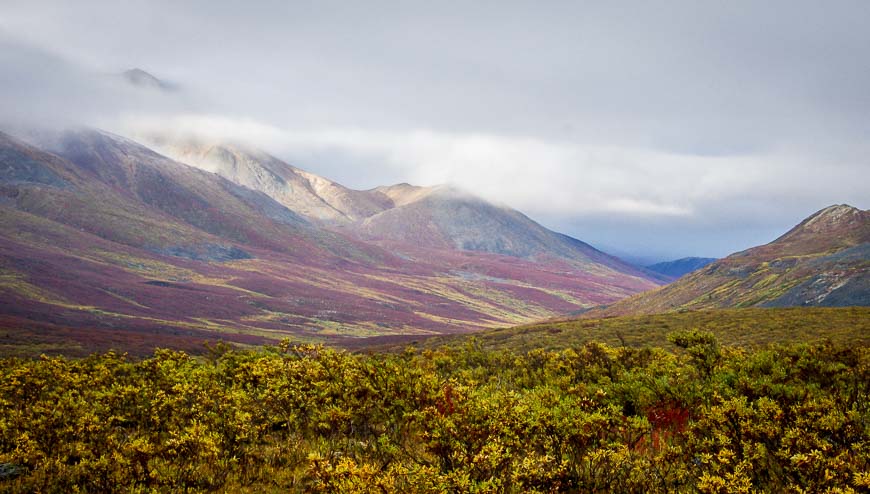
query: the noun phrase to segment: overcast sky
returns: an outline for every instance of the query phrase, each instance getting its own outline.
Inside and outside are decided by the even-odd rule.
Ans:
[[[448,181],[519,209],[548,226],[619,254],[657,259],[691,255],[720,256],[771,240],[811,213],[835,202],[870,208],[870,2],[782,2],[379,2],[61,1],[53,2],[2,0],[0,10],[0,117],[5,125],[26,120],[64,124],[82,122],[128,133],[150,128],[183,129],[260,145],[297,165],[359,189],[396,181],[429,185]],[[139,94],[105,75],[138,66],[182,88],[171,95]]]

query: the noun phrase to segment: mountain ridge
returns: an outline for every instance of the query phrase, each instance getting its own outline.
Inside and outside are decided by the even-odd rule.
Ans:
[[[589,318],[663,313],[675,311],[738,307],[839,306],[870,306],[870,212],[847,205],[834,205],[819,210],[770,243],[741,251],[714,262],[663,287],[619,301],[609,306],[584,312],[580,317]]]
[[[492,253],[534,260],[536,256],[552,256],[568,263],[590,266],[599,263],[617,272],[660,281],[659,277],[597,250],[583,242],[547,229],[516,210],[492,204],[466,191],[450,185],[425,187],[402,183],[377,187],[367,190],[355,190],[291,165],[265,152],[237,145],[199,140],[195,138],[171,138],[164,135],[150,135],[150,142],[176,159],[192,166],[216,173],[236,183],[263,192],[284,205],[313,221],[367,242],[375,242],[388,250],[407,256],[406,246]]]

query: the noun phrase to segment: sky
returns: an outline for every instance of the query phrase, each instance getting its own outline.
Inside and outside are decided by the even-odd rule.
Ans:
[[[295,165],[358,189],[402,181],[423,185],[452,183],[493,201],[514,207],[549,227],[639,262],[696,255],[718,257],[772,240],[808,215],[836,202],[867,209],[870,203],[870,4],[864,1],[591,2],[404,2],[66,1],[2,0],[0,8],[0,126],[23,123],[92,125],[130,135],[145,131],[188,132],[260,146]],[[109,75],[137,66],[180,88],[170,94],[153,94],[125,86]]]

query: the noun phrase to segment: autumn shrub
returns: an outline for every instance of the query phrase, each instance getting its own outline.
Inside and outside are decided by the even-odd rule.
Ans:
[[[775,345],[752,351],[720,345],[708,332],[673,333],[671,349],[615,347],[594,343],[553,351],[539,349],[522,352],[484,349],[472,339],[466,346],[365,356],[312,345],[283,344],[256,350],[237,350],[217,345],[200,357],[163,349],[140,361],[113,352],[81,358],[0,359],[0,491],[5,492],[518,492],[868,492],[870,484],[870,352],[865,346],[824,343]]]

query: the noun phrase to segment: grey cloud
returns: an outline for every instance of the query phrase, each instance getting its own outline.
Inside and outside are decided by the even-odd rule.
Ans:
[[[0,7],[0,30],[16,42],[0,44],[0,60],[19,69],[2,73],[4,114],[17,118],[28,113],[68,115],[105,122],[142,113],[206,112],[221,118],[261,122],[271,139],[253,132],[248,136],[301,166],[355,186],[370,187],[374,181],[453,180],[527,210],[578,236],[631,250],[659,244],[662,254],[722,255],[737,246],[760,240],[830,203],[846,201],[865,208],[869,180],[870,66],[864,62],[870,42],[870,7],[863,1],[609,2],[296,2],[144,1],[41,2],[9,0]],[[123,92],[111,97],[89,74],[114,72],[138,65],[189,89],[185,102],[143,101]],[[653,214],[639,216],[629,211],[644,206]],[[616,149],[609,158],[588,150]],[[424,143],[414,137],[421,134],[436,136]],[[612,203],[609,207],[592,208],[589,202]],[[548,155],[536,160],[535,149]],[[19,102],[35,101],[33,109]]]
[[[770,141],[817,131],[816,126],[844,126],[867,115],[870,69],[856,61],[870,43],[862,22],[868,8],[857,2],[733,2],[712,5],[695,2],[626,3],[438,2],[258,2],[254,5],[231,2],[90,2],[91,9],[70,2],[48,2],[36,7],[20,2],[11,16],[28,36],[92,64],[120,68],[139,63],[162,68],[165,76],[191,80],[240,113],[253,112],[281,125],[415,126],[444,131],[482,131],[603,140],[670,146],[677,136],[688,133],[689,151],[716,153],[762,147]]]

